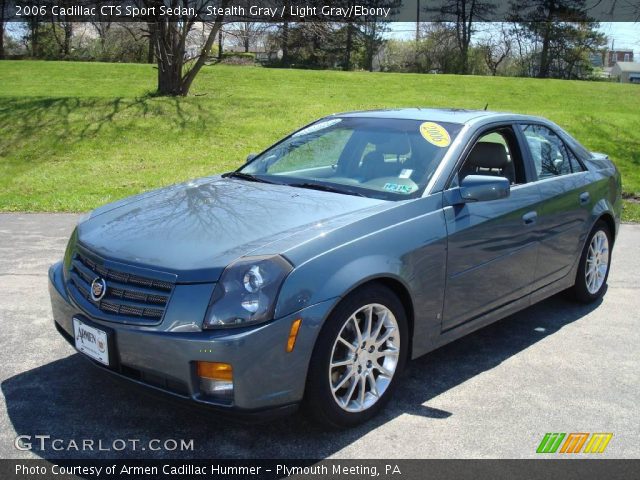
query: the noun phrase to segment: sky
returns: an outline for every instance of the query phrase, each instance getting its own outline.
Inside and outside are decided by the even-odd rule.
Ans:
[[[600,29],[609,39],[609,47],[610,49],[612,40],[616,49],[630,49],[634,50],[636,61],[640,61],[640,22],[600,22]],[[415,38],[415,23],[411,22],[397,22],[391,24],[391,30],[388,34],[389,38],[404,39]],[[491,28],[486,23],[480,25],[477,29],[484,30]]]

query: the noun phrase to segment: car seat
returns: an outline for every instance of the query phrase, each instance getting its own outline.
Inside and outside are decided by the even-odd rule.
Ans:
[[[477,142],[467,158],[461,172],[460,180],[468,175],[474,174],[481,175],[489,175],[506,177],[512,185],[515,183],[515,171],[512,160],[509,157],[504,145],[500,143],[488,142]]]
[[[410,152],[410,145],[406,134],[392,134],[383,139],[374,139],[375,150],[364,155],[359,168],[359,175],[365,182],[375,178],[398,176],[400,172],[402,165],[399,157],[408,155]],[[390,156],[395,155],[396,159],[391,161],[385,160],[385,156]]]

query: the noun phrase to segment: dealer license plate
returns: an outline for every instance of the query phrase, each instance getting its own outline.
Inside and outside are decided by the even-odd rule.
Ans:
[[[95,360],[109,367],[108,336],[106,332],[97,328],[88,325],[76,317],[73,320],[75,345],[78,350]]]

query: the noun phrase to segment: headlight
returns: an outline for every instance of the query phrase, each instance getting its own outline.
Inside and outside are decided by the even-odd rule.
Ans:
[[[259,323],[269,320],[274,312],[276,299],[283,281],[293,268],[282,256],[277,256],[265,256],[245,257],[228,266],[223,273],[213,292],[203,326],[206,329],[243,326]]]

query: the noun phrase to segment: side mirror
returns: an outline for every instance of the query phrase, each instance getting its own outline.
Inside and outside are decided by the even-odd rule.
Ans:
[[[487,201],[505,198],[510,195],[510,183],[508,179],[503,177],[480,175],[468,175],[462,181],[459,189],[461,198],[463,203],[479,201]]]
[[[253,160],[253,159],[257,157],[258,154],[254,153],[251,153],[247,155],[246,159],[246,163],[248,163]]]

